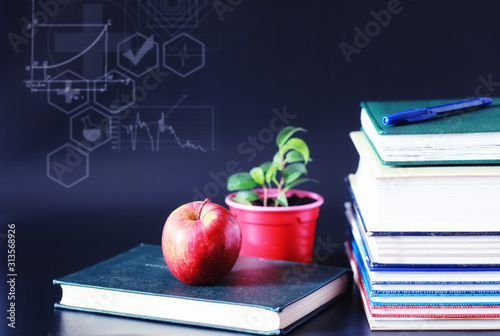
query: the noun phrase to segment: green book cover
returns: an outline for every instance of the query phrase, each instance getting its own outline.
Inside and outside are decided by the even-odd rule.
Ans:
[[[434,134],[473,133],[500,132],[500,98],[492,98],[493,102],[487,107],[468,112],[451,113],[444,116],[431,119],[420,122],[397,126],[388,126],[382,124],[382,118],[389,114],[416,108],[423,108],[447,104],[460,101],[465,99],[416,100],[414,101],[371,101],[361,102],[361,107],[365,109],[377,131],[381,135],[401,135]]]
[[[55,308],[61,308],[192,325],[218,328],[262,334],[276,334],[285,333],[312,316],[345,293],[351,285],[351,270],[336,267],[248,257],[240,257],[231,272],[217,284],[209,286],[189,286],[176,279],[166,266],[160,246],[143,244],[117,256],[66,276],[54,280],[54,284],[61,286],[63,294],[60,302],[55,304]]]
[[[425,108],[458,102],[464,99],[417,100],[409,101],[366,101],[361,103],[361,128],[367,136],[378,157],[384,165],[397,166],[442,165],[461,165],[496,164],[500,163],[500,102],[500,98],[492,98],[492,104],[482,108],[453,112],[434,118],[418,122],[394,126],[383,125],[382,119],[389,114],[417,108]]]

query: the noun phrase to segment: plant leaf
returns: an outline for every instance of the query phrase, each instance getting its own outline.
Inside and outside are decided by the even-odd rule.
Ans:
[[[277,202],[283,206],[288,206],[288,201],[284,191],[280,191],[282,192],[278,193],[276,200],[279,201]]]
[[[285,181],[286,185],[287,185],[298,179],[302,174],[307,174],[307,170],[305,164],[301,163],[293,163],[285,168],[283,174]]]
[[[304,159],[303,155],[299,152],[295,150],[291,150],[286,154],[285,161],[287,163],[292,163],[304,161]]]
[[[304,161],[306,165],[309,159],[309,149],[307,145],[302,139],[296,138],[290,138],[284,145],[281,150],[283,154],[290,150],[294,150],[298,152],[303,155]]]
[[[293,188],[298,185],[307,182],[315,182],[317,183],[318,181],[314,179],[306,178],[302,178],[304,179],[299,179],[291,183],[286,185],[286,187],[282,190],[286,191],[292,188]]]
[[[275,180],[275,178],[277,170],[275,166],[273,165],[272,164],[266,173],[266,181],[269,186],[271,185],[271,181]]]
[[[262,168],[260,167],[256,167],[250,170],[250,174],[253,179],[257,184],[262,185],[264,184],[265,180],[265,176]]]
[[[304,161],[304,159],[303,155],[295,150],[290,150],[286,155],[285,159],[285,163],[289,163],[302,162]],[[313,160],[310,156],[308,162],[312,162]]]
[[[249,201],[248,200],[235,197],[233,197],[230,199],[238,203],[247,205],[251,205],[253,204]]]
[[[243,199],[248,201],[252,201],[260,199],[259,198],[258,194],[255,191],[251,190],[242,190],[238,192],[237,193],[234,197],[234,198]]]
[[[256,182],[255,182],[250,174],[245,172],[241,172],[243,173],[238,173],[231,175],[228,179],[227,185],[227,189],[230,191],[249,189],[253,188],[256,186]]]
[[[299,131],[307,132],[307,130],[303,128],[291,126],[287,126],[281,130],[277,136],[276,141],[278,147],[281,148],[290,137],[295,133]]]
[[[273,160],[273,164],[276,168],[277,170],[281,171],[283,163],[281,154],[279,151],[274,155]]]
[[[267,162],[265,162],[260,165],[260,168],[262,168],[264,174],[266,174],[269,169],[272,165],[273,163],[269,161]]]

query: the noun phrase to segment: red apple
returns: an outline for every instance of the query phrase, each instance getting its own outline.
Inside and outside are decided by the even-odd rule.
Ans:
[[[181,206],[172,212],[167,219],[164,226],[162,236],[162,249],[164,258],[169,269],[176,278],[188,285],[207,285],[216,283],[228,274],[235,264],[240,252],[242,239],[240,226],[235,217],[226,208],[211,202],[208,198],[203,202],[192,202]]]

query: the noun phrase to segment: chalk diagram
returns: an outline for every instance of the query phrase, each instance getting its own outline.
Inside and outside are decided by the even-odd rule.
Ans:
[[[35,0],[32,4],[32,22],[28,27],[31,32],[31,57],[30,64],[26,69],[30,75],[30,79],[24,82],[32,93],[39,92],[53,92],[59,90],[62,84],[67,90],[69,85],[79,86],[79,92],[83,89],[87,92],[94,89],[85,85],[90,81],[106,74],[109,66],[108,55],[110,51],[109,47],[111,38],[117,39],[116,34],[110,35],[109,29],[112,25],[111,20],[102,24],[102,8],[97,5],[83,6],[83,23],[68,21],[61,23],[40,23],[35,16]],[[71,96],[67,98],[71,100],[78,95]]]
[[[125,118],[113,118],[111,131],[113,134],[112,148],[118,150],[124,150],[124,148],[132,151],[141,150],[145,150],[153,152],[158,152],[162,150],[166,147],[171,149],[189,149],[195,151],[206,152],[214,150],[214,134],[213,130],[214,114],[214,108],[211,106],[186,106],[142,106],[131,113]]]
[[[158,66],[159,64],[159,48],[154,35],[147,37],[140,33],[136,33],[118,44],[117,61],[118,67],[131,74],[137,77],[140,77],[146,74],[149,70]]]
[[[70,70],[65,70],[47,81],[47,95],[48,103],[58,109],[68,114],[70,114],[89,103],[89,93],[90,89],[89,82],[82,77]],[[39,88],[44,83],[43,81],[36,84],[34,82],[30,82],[32,92],[37,92]]]
[[[164,43],[163,48],[163,63],[164,67],[182,77],[185,77],[202,68],[205,64],[205,57],[204,44],[198,40],[185,33],[179,35]]]
[[[183,79],[202,69],[205,65],[206,44],[191,34],[201,31],[206,34],[206,24],[202,24],[210,13],[207,1],[183,0],[172,1],[138,0],[118,3],[113,0],[100,1],[76,0],[58,8],[57,13],[52,13],[50,22],[41,22],[36,14],[39,10],[37,0],[31,0],[31,23],[28,27],[31,35],[31,54],[30,63],[26,68],[29,77],[23,82],[32,94],[45,94],[48,105],[68,116],[69,137],[68,142],[47,154],[47,177],[68,189],[90,177],[89,166],[90,154],[95,150],[106,147],[113,150],[131,153],[138,151],[159,152],[186,150],[197,152],[214,152],[214,128],[215,110],[213,106],[183,105],[186,94],[174,105],[149,106],[146,102],[137,103],[136,96],[140,88],[140,79],[159,67]]]
[[[79,145],[80,149],[88,151],[91,151],[102,146],[111,140],[111,133],[110,129],[111,125],[111,118],[93,107],[89,107],[74,115],[70,119],[70,139]]]

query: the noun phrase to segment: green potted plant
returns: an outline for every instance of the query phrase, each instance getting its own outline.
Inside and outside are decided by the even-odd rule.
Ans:
[[[298,132],[306,132],[304,128],[289,126],[279,132],[276,138],[276,142],[278,149],[272,160],[253,168],[248,172],[242,172],[231,175],[228,180],[227,187],[232,193],[226,196],[225,201],[231,212],[237,219],[241,227],[243,240],[240,255],[311,263],[316,222],[323,199],[319,194],[293,188],[302,183],[316,180],[302,177],[307,174],[306,165],[312,161],[308,147],[304,140],[294,136]]]

